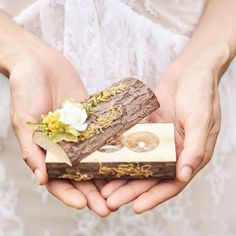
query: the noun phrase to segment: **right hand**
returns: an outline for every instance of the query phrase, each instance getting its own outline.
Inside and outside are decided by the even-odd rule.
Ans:
[[[46,184],[47,190],[66,204],[74,208],[80,209],[85,207],[86,205],[96,213],[101,216],[107,216],[110,212],[106,206],[105,201],[100,194],[100,190],[105,182],[80,182],[64,180],[48,180],[45,163],[45,153],[32,141],[33,127],[26,124],[28,121],[35,122],[39,121],[42,114],[46,114],[50,111],[53,111],[60,106],[62,102],[66,97],[70,97],[79,100],[86,97],[87,93],[77,73],[71,64],[65,58],[62,54],[48,47],[35,37],[21,29],[17,41],[10,37],[9,44],[9,48],[4,48],[4,52],[9,52],[10,56],[9,61],[7,55],[4,61],[5,65],[0,61],[0,68],[4,68],[7,62],[7,67],[4,71],[8,71],[11,96],[11,113],[12,123],[20,145],[23,157],[26,163],[34,173],[38,184],[42,185]],[[19,31],[19,29],[16,25],[16,30]]]
[[[214,151],[215,145],[220,128],[220,108],[217,84],[217,77],[211,72],[211,68],[204,66],[202,67],[193,65],[186,68],[184,64],[178,64],[176,69],[169,67],[161,79],[156,91],[161,107],[150,116],[150,122],[154,123],[167,122],[175,123],[175,136],[177,156],[176,173],[176,179],[165,181],[160,181],[157,179],[135,180],[127,182],[115,180],[108,183],[102,190],[102,196],[107,199],[107,205],[111,210],[115,210],[128,203],[133,201],[133,210],[137,213],[142,213],[149,210],[179,194],[192,179],[211,159]]]

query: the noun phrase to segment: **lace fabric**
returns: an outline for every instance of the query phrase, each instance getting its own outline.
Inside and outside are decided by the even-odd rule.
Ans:
[[[11,132],[3,142],[3,148],[0,154],[0,216],[0,235],[32,235],[37,236],[70,235],[74,236],[97,235],[128,235],[166,236],[173,235],[194,236],[202,235],[207,236],[232,236],[236,234],[234,219],[236,215],[236,207],[234,207],[234,200],[236,196],[232,180],[235,176],[233,169],[235,165],[236,138],[234,132],[235,128],[236,102],[234,90],[236,86],[236,64],[234,61],[225,75],[220,86],[222,110],[222,128],[213,160],[192,182],[179,196],[151,211],[141,215],[133,214],[130,206],[123,207],[117,212],[105,219],[100,219],[88,210],[78,211],[72,210],[59,203],[47,193],[46,189],[35,186],[30,175],[22,163],[17,158],[20,154]],[[39,0],[27,8],[14,18],[15,21],[39,37],[51,46],[63,52],[78,71],[90,93],[101,89],[126,76],[134,76],[141,79],[154,89],[162,73],[184,46],[188,39],[188,35],[194,28],[194,23],[186,32],[184,23],[182,31],[170,24],[170,21],[162,21],[159,13],[158,2],[162,7],[163,1],[137,0]],[[5,101],[5,108],[0,111],[0,120],[7,121],[5,109],[8,105],[7,99],[8,93],[6,79],[3,88]],[[167,2],[180,9],[189,9],[187,1],[168,0]],[[198,21],[203,8],[192,7],[191,11],[195,12],[193,23]],[[173,21],[179,17],[175,14],[171,16]],[[4,128],[4,132],[0,133],[6,135],[6,129],[0,125],[0,130]],[[205,1],[199,1],[199,5],[204,6]],[[178,21],[181,29],[182,21]]]
[[[162,24],[165,28],[177,33],[184,35],[190,36],[195,28],[199,20],[205,6],[208,0],[203,1],[187,0],[140,0],[123,0],[121,1],[130,6],[133,10],[147,17],[151,20],[156,23]]]
[[[55,1],[40,1],[27,9],[19,16],[14,19],[29,30],[37,35],[53,47],[63,52],[79,72],[82,79],[89,91],[92,92],[99,90],[109,85],[119,78],[130,76],[135,76],[147,82],[153,89],[156,85],[159,77],[166,67],[187,41],[187,37],[166,30],[159,24],[155,24],[151,22],[145,17],[134,12],[126,5],[119,1],[71,1],[53,0]],[[47,21],[50,17],[56,20],[52,22]],[[153,59],[154,54],[158,59],[158,63]],[[37,5],[37,11],[34,10]],[[50,2],[50,7],[47,6]]]

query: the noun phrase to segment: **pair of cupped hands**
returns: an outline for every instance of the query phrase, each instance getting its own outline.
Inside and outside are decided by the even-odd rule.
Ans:
[[[11,111],[12,123],[20,145],[23,157],[26,163],[34,173],[38,184],[47,186],[48,191],[67,205],[76,209],[89,208],[100,216],[106,216],[120,207],[131,202],[136,213],[141,213],[151,209],[180,193],[196,174],[200,170],[208,163],[212,156],[220,126],[220,111],[218,91],[218,74],[214,74],[209,63],[199,63],[200,57],[197,63],[190,60],[186,63],[179,57],[168,67],[160,80],[155,92],[161,107],[150,116],[150,122],[173,122],[175,126],[175,134],[177,153],[176,179],[167,181],[159,181],[155,179],[126,181],[122,180],[114,180],[110,181],[100,180],[81,182],[70,180],[48,180],[45,164],[45,153],[33,142],[32,135],[33,131],[31,126],[27,125],[28,121],[38,121],[42,115],[54,110],[60,106],[65,97],[70,97],[79,100],[88,96],[87,92],[80,79],[78,73],[62,54],[42,44],[38,43],[22,50],[22,54],[14,64],[10,71]]]

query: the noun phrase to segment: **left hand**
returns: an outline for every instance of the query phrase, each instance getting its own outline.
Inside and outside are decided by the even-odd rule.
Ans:
[[[35,175],[37,183],[46,185],[48,191],[67,205],[77,209],[81,209],[87,206],[98,215],[105,216],[110,213],[105,201],[101,196],[100,191],[104,183],[103,181],[89,181],[81,182],[65,180],[48,180],[45,163],[45,153],[34,143],[32,135],[33,131],[33,127],[27,125],[27,121],[34,122],[38,122],[43,114],[48,114],[48,112],[53,111],[59,107],[65,98],[71,97],[79,101],[88,95],[81,81],[77,72],[62,54],[48,47],[41,42],[35,39],[27,43],[30,45],[36,44],[35,51],[29,50],[27,47],[21,54],[23,59],[16,62],[14,67],[11,71],[9,80],[11,96],[12,121],[21,149],[23,158]]]
[[[142,213],[175,196],[183,190],[184,188],[197,173],[200,170],[208,163],[212,156],[217,138],[220,128],[220,108],[218,90],[218,77],[206,66],[193,65],[186,67],[182,66],[177,63],[173,63],[167,70],[161,80],[156,92],[159,101],[161,106],[150,118],[152,122],[173,122],[175,126],[177,156],[176,179],[167,181],[159,181],[155,179],[143,180],[132,180],[127,183],[122,180],[115,180],[106,184],[102,190],[103,197],[107,198],[107,204],[110,209],[114,210],[134,200],[133,204],[133,208],[136,213]]]
[[[4,73],[9,79],[11,98],[11,113],[12,123],[18,139],[21,148],[23,159],[35,175],[37,183],[42,185],[46,185],[48,191],[67,205],[77,209],[81,209],[87,206],[96,213],[101,216],[107,216],[110,212],[105,201],[100,194],[100,190],[104,184],[103,180],[81,182],[65,180],[48,180],[45,162],[45,152],[36,145],[33,140],[33,128],[26,124],[29,122],[37,122],[41,119],[41,115],[53,111],[59,107],[64,99],[70,97],[77,100],[84,99],[87,95],[86,90],[81,81],[77,72],[65,57],[60,53],[46,45],[42,41],[13,22],[10,18],[0,11],[0,73]]]

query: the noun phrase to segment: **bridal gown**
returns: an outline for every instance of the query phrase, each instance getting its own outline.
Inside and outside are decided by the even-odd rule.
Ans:
[[[86,235],[101,236],[121,236],[125,235],[134,236],[173,236],[177,235],[188,236],[236,236],[236,208],[235,201],[236,197],[234,180],[236,176],[235,154],[236,140],[236,92],[236,66],[234,61],[221,81],[220,88],[222,111],[222,128],[213,159],[207,167],[199,173],[183,192],[173,199],[142,215],[135,215],[129,205],[122,208],[103,220],[87,209],[81,211],[70,209],[48,193],[45,188],[36,186],[30,171],[22,161],[19,149],[11,129],[8,131],[9,117],[9,94],[7,80],[0,78],[0,212],[0,236],[82,236]],[[207,1],[183,0],[39,0],[0,0],[0,8],[12,16],[15,21],[53,47],[62,52],[76,68],[90,93],[101,89],[126,76],[135,76],[155,88],[162,73],[184,46],[193,32]]]

